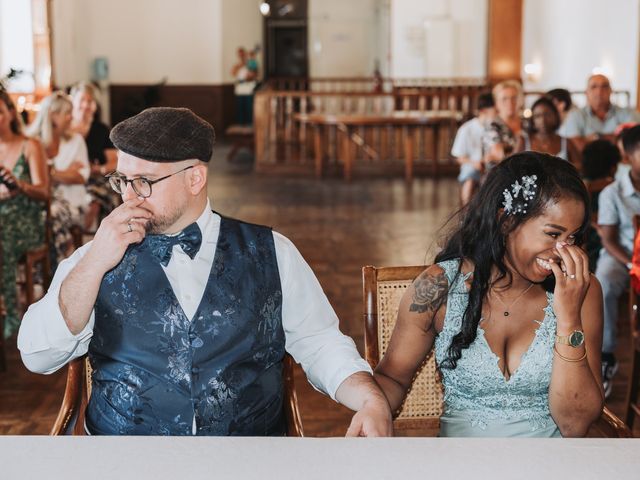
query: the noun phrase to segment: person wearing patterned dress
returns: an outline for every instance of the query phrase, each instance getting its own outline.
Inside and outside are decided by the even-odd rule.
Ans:
[[[44,237],[45,203],[49,197],[49,179],[43,150],[39,142],[33,139],[29,139],[22,134],[22,124],[14,103],[6,91],[0,89],[0,237],[2,257],[2,288],[7,312],[3,334],[5,338],[14,333],[19,324],[16,301],[16,271],[18,262],[25,252],[42,244]]]
[[[524,152],[510,157],[491,170],[477,194],[461,213],[461,221],[436,257],[436,263],[425,270],[404,294],[388,350],[375,371],[375,377],[388,398],[392,412],[400,406],[415,372],[433,348],[444,390],[444,413],[441,418],[440,436],[585,436],[592,422],[599,418],[603,405],[600,358],[603,329],[601,286],[589,272],[588,259],[580,247],[590,219],[588,194],[575,168],[570,163],[547,154]]]
[[[125,435],[282,435],[285,431],[283,411],[284,394],[282,372],[285,351],[298,361],[314,386],[356,412],[346,434],[372,436],[392,434],[390,407],[351,340],[338,330],[338,320],[308,264],[289,240],[267,227],[239,221],[213,212],[207,194],[207,176],[214,140],[213,127],[187,109],[157,107],[147,110],[114,126],[110,136],[118,151],[117,171],[110,177],[111,186],[121,195],[124,202],[102,221],[93,240],[60,265],[46,296],[27,311],[17,339],[24,363],[32,372],[51,373],[72,359],[88,353],[93,368],[92,393],[86,412],[86,430],[92,434]]]

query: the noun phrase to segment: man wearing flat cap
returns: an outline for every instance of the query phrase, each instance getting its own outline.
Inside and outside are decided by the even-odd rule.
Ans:
[[[371,377],[370,367],[359,355],[351,339],[339,333],[337,318],[310,268],[290,240],[268,228],[221,216],[212,211],[207,196],[207,164],[211,157],[214,140],[213,127],[187,109],[151,108],[115,126],[110,138],[119,151],[117,171],[108,176],[112,187],[121,195],[124,203],[103,220],[93,239],[60,264],[47,294],[25,314],[17,340],[25,366],[36,373],[52,373],[74,358],[88,353],[93,367],[92,394],[86,412],[86,429],[90,434],[163,435],[279,435],[284,434],[282,364],[286,349],[301,365],[314,386],[355,411],[348,435],[390,435],[392,430],[388,402]]]

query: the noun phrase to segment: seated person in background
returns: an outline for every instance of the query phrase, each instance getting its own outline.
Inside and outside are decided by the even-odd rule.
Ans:
[[[569,112],[574,108],[573,105],[571,95],[569,91],[565,89],[561,88],[557,88],[548,91],[545,95],[550,98],[558,111],[560,118],[560,124],[563,124]],[[559,132],[561,135],[563,134]]]
[[[91,230],[97,220],[109,214],[114,208],[120,204],[120,199],[109,186],[105,175],[115,170],[117,159],[116,152],[109,138],[110,128],[99,119],[99,95],[97,87],[89,83],[80,82],[71,89],[71,97],[73,105],[71,130],[82,135],[86,143],[91,170],[87,188],[92,200],[85,215],[84,230]]]
[[[68,95],[62,92],[54,92],[43,100],[35,120],[28,130],[29,135],[39,139],[43,145],[51,168],[50,173],[54,187],[51,208],[52,231],[55,248],[54,266],[73,251],[71,228],[75,225],[80,227],[84,226],[84,214],[91,200],[85,189],[85,184],[89,177],[90,169],[86,144],[81,135],[70,130],[72,118],[72,103]]]
[[[523,94],[521,85],[517,81],[509,80],[497,84],[492,90],[497,116],[486,131],[483,138],[484,162],[489,168],[513,153],[522,150],[522,141],[521,137],[522,127],[520,115],[523,103]]]
[[[615,129],[614,134],[615,144],[619,150],[621,159],[617,166],[614,177],[616,179],[620,178],[624,176],[628,175],[630,168],[630,162],[624,150],[622,139],[623,135],[625,131],[639,123],[633,122],[626,122],[628,123],[621,124]]]
[[[580,109],[575,109],[570,112],[565,120],[561,134],[574,140],[578,149],[581,151],[587,143],[599,138],[604,138],[614,142],[613,134],[617,126],[626,122],[640,122],[640,115],[635,109],[619,107],[611,103],[610,99],[612,91],[609,80],[605,75],[596,74],[589,77],[586,92],[587,106]]]
[[[579,153],[571,141],[565,137],[562,137],[556,133],[560,125],[560,116],[552,100],[546,97],[541,97],[536,100],[532,106],[532,127],[529,133],[523,132],[524,150],[530,150],[550,154],[571,162],[575,167],[579,169],[580,163]]]
[[[628,129],[623,136],[623,146],[631,164],[631,169],[628,175],[616,180],[601,192],[598,199],[598,225],[603,247],[597,262],[596,275],[602,286],[604,298],[604,329],[602,351],[602,372],[605,392],[607,396],[611,393],[612,379],[619,367],[615,355],[619,297],[629,287],[629,273],[635,233],[633,226],[633,216],[640,213],[640,125]]]
[[[470,203],[461,212],[462,218],[432,265],[417,278],[401,299],[397,322],[387,351],[373,374],[387,396],[392,412],[401,405],[416,371],[433,348],[444,386],[444,413],[440,419],[440,436],[584,436],[602,411],[603,399],[600,375],[600,350],[602,334],[602,294],[599,282],[588,272],[586,256],[579,246],[589,222],[588,194],[576,169],[568,162],[546,154],[524,152],[508,158],[491,170]]]
[[[49,196],[49,178],[44,153],[39,142],[23,135],[21,118],[12,99],[4,89],[0,88],[0,241],[2,285],[6,311],[4,326],[4,332],[0,332],[6,338],[16,331],[19,324],[16,296],[16,271],[19,260],[27,251],[41,245],[44,240],[44,219],[45,203]]]
[[[291,241],[267,228],[214,214],[207,196],[207,176],[214,140],[213,127],[187,109],[151,108],[115,126],[110,136],[119,152],[117,170],[110,178],[111,185],[122,197],[124,202],[102,221],[93,239],[60,265],[47,295],[26,312],[17,342],[25,365],[34,372],[51,373],[69,361],[88,352],[93,369],[92,393],[86,412],[86,427],[91,434],[134,435],[284,435],[282,365],[286,349],[299,362],[314,386],[358,413],[354,416],[347,435],[392,435],[391,415],[387,401],[372,377],[370,367],[359,355],[352,340],[339,332],[338,319],[311,270]]]
[[[598,199],[601,191],[608,185],[614,181],[613,177],[621,158],[618,148],[607,140],[597,140],[587,144],[582,153],[582,169],[581,173],[590,195],[590,201],[592,221],[587,232],[585,244],[585,249],[589,258],[589,265],[590,271],[595,272],[598,258],[602,247],[602,243],[597,225]]]
[[[484,93],[478,96],[477,110],[477,116],[461,125],[457,132],[451,153],[460,165],[460,173],[457,180],[461,183],[461,205],[466,205],[478,186],[484,169],[482,141],[484,133],[495,117],[495,111],[492,93]]]

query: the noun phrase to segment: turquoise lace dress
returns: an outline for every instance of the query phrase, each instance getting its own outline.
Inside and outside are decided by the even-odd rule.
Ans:
[[[499,358],[491,349],[484,336],[484,331],[480,327],[475,341],[463,353],[455,369],[441,369],[444,391],[444,413],[441,419],[440,436],[471,437],[560,437],[560,433],[551,416],[548,403],[548,393],[551,375],[556,326],[556,318],[552,308],[554,295],[547,293],[548,303],[544,311],[544,318],[539,324],[533,341],[521,360],[520,366],[507,381],[498,365]],[[435,355],[438,366],[444,361],[452,338],[460,331],[462,318],[468,302],[468,292],[465,282],[469,275],[457,275],[459,261],[446,261],[438,264],[445,271],[449,284],[447,307],[443,328],[435,342]]]

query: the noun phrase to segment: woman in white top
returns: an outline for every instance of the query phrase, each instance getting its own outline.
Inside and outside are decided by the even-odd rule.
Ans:
[[[45,148],[51,170],[51,177],[54,187],[51,209],[51,217],[55,248],[58,262],[69,255],[73,249],[71,229],[74,225],[82,226],[84,213],[88,207],[90,200],[85,188],[90,172],[87,148],[82,135],[70,132],[72,104],[68,96],[62,92],[55,92],[43,100],[38,115],[29,129],[29,134],[39,139]]]

